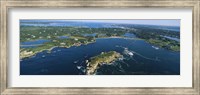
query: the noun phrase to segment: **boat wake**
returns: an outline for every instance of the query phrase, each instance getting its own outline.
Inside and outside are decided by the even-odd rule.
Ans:
[[[131,57],[132,59],[134,55],[137,55],[145,59],[153,61],[160,61],[157,56],[155,59],[147,57],[134,51],[128,49],[128,48],[121,46],[115,46],[118,47],[123,48],[125,50],[123,52],[125,55]]]

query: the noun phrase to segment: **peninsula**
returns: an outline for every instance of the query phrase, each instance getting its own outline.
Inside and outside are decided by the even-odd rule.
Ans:
[[[157,46],[161,48],[164,48],[168,50],[176,51],[180,51],[180,42],[176,41],[172,39],[169,39],[169,37],[176,38],[180,38],[180,33],[178,32],[168,31],[160,29],[152,28],[147,28],[143,26],[125,25],[121,24],[123,25],[112,25],[116,27],[102,28],[94,28],[80,27],[76,27],[64,26],[66,27],[60,26],[27,26],[21,25],[20,28],[20,59],[27,58],[25,57],[30,57],[38,53],[46,50],[50,53],[52,49],[56,47],[62,47],[69,48],[73,46],[78,46],[95,42],[97,38],[108,38],[112,37],[127,38],[141,39],[153,45]],[[37,45],[32,44],[26,45],[22,44],[25,42],[37,41],[38,40],[48,40],[48,42],[45,42],[41,44]],[[128,37],[131,35],[135,35],[136,37],[137,38],[132,37]],[[22,46],[31,46],[27,48]],[[27,24],[27,21],[23,23]],[[34,46],[36,47],[30,47]]]

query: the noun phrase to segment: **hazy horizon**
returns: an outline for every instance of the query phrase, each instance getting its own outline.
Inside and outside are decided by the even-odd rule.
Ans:
[[[116,20],[118,19],[112,20],[100,20],[102,19],[96,20],[59,20],[55,19],[55,21],[65,21],[80,22],[84,22],[99,23],[106,23],[121,24],[132,24],[147,25],[154,25],[169,26],[179,26],[180,28],[180,20],[176,19],[177,20],[173,19],[172,21],[172,19],[168,20],[169,19],[165,20],[156,19],[154,20],[147,19],[145,20],[146,19],[140,20],[142,19],[138,20]],[[38,20],[42,21],[40,20],[47,21],[52,21],[53,19],[52,20],[42,19],[27,19],[25,20],[25,19],[21,21],[26,21],[30,20],[31,21]]]

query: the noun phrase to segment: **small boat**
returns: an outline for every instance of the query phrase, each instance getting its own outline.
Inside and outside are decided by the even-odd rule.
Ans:
[[[45,55],[41,56],[44,57],[45,57]]]
[[[157,50],[160,49],[158,47],[154,46],[151,47]]]
[[[77,61],[74,61],[74,63],[78,63],[78,59]]]
[[[128,48],[123,48],[126,50],[128,50]]]
[[[78,69],[81,69],[81,66],[77,66]]]
[[[124,52],[126,55],[133,56],[135,54],[127,49],[129,48],[125,48]]]
[[[129,55],[132,56],[133,56],[133,53],[132,52],[128,52]]]

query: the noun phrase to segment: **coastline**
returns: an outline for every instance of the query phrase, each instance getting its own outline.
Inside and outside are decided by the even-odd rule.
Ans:
[[[38,53],[42,52],[46,50],[50,53],[51,53],[51,50],[58,47],[69,48],[75,46],[77,46],[78,48],[78,46],[90,44],[96,42],[96,41],[92,42],[89,42],[84,44],[83,42],[83,44],[75,45],[76,44],[69,46],[54,46],[48,49],[43,49],[39,51],[33,53],[29,55],[24,55],[26,56],[21,55],[21,51],[20,54],[20,60],[22,60],[22,59],[31,57],[37,54]],[[27,52],[26,49],[25,52]]]
[[[110,39],[114,38],[112,39],[117,38],[128,39],[139,40],[143,40],[148,43],[152,45],[154,45],[160,48],[164,48],[160,46],[158,46],[155,44],[150,43],[148,40],[139,38],[135,37],[137,38],[133,37],[135,38],[130,38],[122,36],[113,36],[109,37],[103,37],[95,38],[94,37],[95,41],[93,41],[85,43],[77,43],[79,44],[75,43],[73,45],[69,46],[54,46],[48,49],[43,49],[32,53],[28,52],[31,54],[24,55],[22,54],[21,56],[21,50],[20,53],[20,60],[26,58],[36,55],[38,53],[42,52],[46,50],[50,53],[51,53],[51,50],[57,47],[69,48],[73,46],[77,46],[86,45],[91,43],[95,43],[97,39]],[[176,52],[180,52],[178,51],[165,48],[164,49],[170,50]],[[27,52],[28,53],[25,49],[25,54]]]

